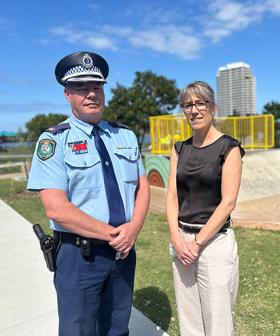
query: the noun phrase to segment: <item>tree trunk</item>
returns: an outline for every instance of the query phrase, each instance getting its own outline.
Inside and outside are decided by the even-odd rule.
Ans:
[[[145,127],[143,130],[142,136],[140,140],[139,145],[140,150],[141,152],[142,148],[144,141],[145,136],[147,128]]]

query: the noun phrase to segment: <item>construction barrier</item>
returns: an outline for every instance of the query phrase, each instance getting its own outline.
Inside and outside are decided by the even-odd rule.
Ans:
[[[239,140],[245,149],[266,149],[274,147],[274,116],[269,114],[265,115],[244,116],[234,117],[223,117],[215,118],[215,126],[223,133],[231,136]],[[186,117],[182,114],[177,114],[175,115],[166,115],[150,117],[149,119],[150,125],[151,147],[151,153],[156,154],[169,155],[172,148],[175,142],[184,140],[192,136],[191,129],[187,122]]]

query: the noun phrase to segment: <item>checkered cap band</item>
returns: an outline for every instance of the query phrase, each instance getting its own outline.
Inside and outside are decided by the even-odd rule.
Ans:
[[[68,79],[77,77],[82,76],[91,76],[100,78],[104,79],[104,78],[99,68],[95,66],[94,66],[90,68],[86,68],[83,66],[79,65],[72,68],[67,71],[61,80],[63,82],[67,81]]]

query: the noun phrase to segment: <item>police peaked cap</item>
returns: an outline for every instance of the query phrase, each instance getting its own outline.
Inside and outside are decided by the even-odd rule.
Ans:
[[[55,70],[55,75],[58,83],[64,86],[68,83],[77,82],[85,82],[94,81],[106,83],[106,79],[108,75],[109,71],[109,67],[107,62],[104,58],[99,55],[95,53],[84,51],[79,51],[66,56],[57,63]]]

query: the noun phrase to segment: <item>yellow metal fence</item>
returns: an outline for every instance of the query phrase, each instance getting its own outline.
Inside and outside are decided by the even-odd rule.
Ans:
[[[241,142],[243,148],[256,149],[266,149],[274,147],[274,116],[269,114],[265,115],[246,116],[234,117],[223,117],[215,118],[215,125],[220,131],[235,138]],[[150,125],[151,147],[151,152],[154,154],[169,154],[175,142],[185,140],[191,136],[191,130],[184,115],[182,114],[178,114],[176,115],[167,115],[151,117],[149,119]]]

